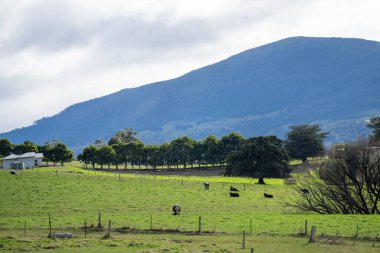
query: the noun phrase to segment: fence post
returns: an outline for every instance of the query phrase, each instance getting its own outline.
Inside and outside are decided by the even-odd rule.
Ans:
[[[108,229],[108,231],[107,236],[110,237],[111,233],[111,220],[109,220]]]
[[[199,234],[202,234],[202,218],[203,217],[199,216],[199,229],[198,230]]]
[[[26,235],[26,219],[24,222],[24,235]]]
[[[85,238],[87,237],[87,227],[86,220],[85,218],[84,224],[84,228]]]
[[[305,220],[305,228],[304,232],[305,230],[304,234],[307,235],[308,231],[307,233],[308,229],[308,222],[309,221]]]
[[[356,234],[356,239],[358,239],[359,228],[359,224],[357,221]]]
[[[250,235],[252,235],[252,219],[250,217]]]
[[[243,230],[243,234],[242,247],[244,250],[245,246],[245,230]]]
[[[51,216],[49,211],[49,237],[50,237],[52,229],[51,226]]]
[[[314,242],[315,238],[316,230],[316,226],[312,226],[311,232],[309,240],[309,244],[310,243]]]
[[[98,228],[102,228],[101,221],[101,213],[99,210],[98,217]]]

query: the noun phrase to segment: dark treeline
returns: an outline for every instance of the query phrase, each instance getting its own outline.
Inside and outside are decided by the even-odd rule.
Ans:
[[[30,141],[26,141],[21,144],[13,144],[7,139],[0,139],[0,157],[5,157],[13,153],[19,155],[29,152],[43,153],[44,157],[44,161],[48,163],[53,162],[54,164],[59,163],[63,164],[64,162],[68,162],[72,161],[73,157],[73,152],[64,144],[57,140],[48,141],[43,145],[37,145]]]
[[[225,175],[257,177],[264,184],[263,177],[285,177],[290,173],[289,164],[290,157],[303,160],[307,157],[323,153],[323,140],[328,133],[323,132],[319,125],[307,125],[291,126],[287,140],[282,140],[274,136],[266,136],[252,137],[247,139],[235,132],[230,133],[219,139],[212,135],[200,141],[194,139],[187,136],[177,138],[168,143],[157,145],[146,145],[136,137],[136,132],[129,128],[120,131],[106,143],[97,139],[94,145],[87,146],[78,156],[78,160],[83,161],[86,166],[91,166],[94,170],[97,163],[101,167],[115,165],[118,171],[120,166],[124,169],[145,166],[150,167],[154,170],[159,168],[174,169],[193,167],[203,167],[226,166]]]
[[[102,169],[104,165],[116,165],[117,170],[121,164],[127,170],[129,165],[132,169],[136,166],[141,167],[141,165],[149,166],[156,170],[159,167],[170,169],[176,168],[178,170],[180,165],[184,168],[196,166],[199,167],[207,165],[216,166],[221,166],[226,163],[227,155],[233,151],[237,151],[240,147],[241,142],[246,138],[236,133],[231,133],[224,136],[220,139],[212,135],[201,141],[197,141],[187,136],[177,138],[170,142],[159,145],[146,145],[136,137],[136,133],[131,129],[127,129],[120,131],[108,141],[108,144],[101,141],[97,140],[94,145],[87,146],[82,153],[78,155],[78,159],[84,162],[86,166],[90,165],[95,169],[95,164],[99,164]]]

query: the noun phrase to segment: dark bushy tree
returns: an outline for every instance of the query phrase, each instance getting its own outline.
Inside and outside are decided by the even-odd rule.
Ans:
[[[225,163],[229,154],[231,153],[239,150],[241,143],[246,139],[241,135],[237,133],[233,132],[222,137],[219,143],[220,145],[220,151],[221,155]]]
[[[177,170],[179,164],[183,164],[185,169],[187,165],[188,164],[192,164],[194,160],[192,156],[194,147],[196,141],[189,137],[185,136],[183,137],[177,138],[173,140],[170,144],[172,151],[171,151],[173,155],[173,159],[177,166]]]
[[[220,141],[221,140],[211,134],[210,136],[203,140],[204,150],[205,154],[204,155],[205,162],[208,164],[212,164],[213,165],[218,164],[222,161],[221,156],[220,145],[219,146]]]
[[[13,150],[14,146],[8,139],[0,139],[0,157],[5,157],[9,155],[10,155]]]
[[[40,148],[44,155],[45,159],[45,160],[53,162],[55,164],[58,162],[60,162],[62,166],[64,162],[68,162],[72,161],[73,157],[73,152],[64,144],[56,140],[52,140],[54,141],[46,142],[44,146]]]
[[[87,164],[91,164],[94,170],[95,168],[95,164],[97,160],[97,155],[98,149],[96,146],[92,145],[85,147],[82,154],[82,160],[86,165],[87,167]]]
[[[132,130],[134,129],[130,128],[125,128],[127,129],[121,130],[118,132],[113,136],[112,136],[108,142],[108,146],[109,144],[110,146],[118,143],[128,143],[133,142],[139,140],[135,137],[137,134],[138,133]]]
[[[303,125],[298,125],[290,126],[290,130],[287,134],[287,139],[285,143],[285,146],[288,152],[291,157],[296,159],[300,159],[304,162],[307,162],[307,157],[314,156],[320,154],[324,151],[324,146],[323,141],[327,136],[329,132],[323,132],[320,125],[316,124],[311,125],[309,124],[305,124]]]
[[[372,129],[372,138],[374,138],[376,140],[380,140],[380,117],[373,117],[375,118],[370,118],[370,123],[366,125]]]
[[[108,165],[108,168],[110,168],[110,164],[112,164],[116,157],[116,154],[114,150],[110,146],[106,145],[107,146],[103,146],[98,149],[97,148],[96,158],[96,162],[101,165],[101,169],[103,169],[103,165],[106,164]]]
[[[14,150],[13,152],[18,155],[20,155],[29,152],[38,152],[38,147],[34,143],[29,141],[26,141],[22,144],[16,145],[14,146]]]
[[[347,144],[337,152],[332,153],[329,160],[324,163],[318,172],[310,174],[306,177],[301,178],[298,182],[295,188],[299,195],[293,204],[304,212],[314,212],[322,214],[333,214],[337,213],[348,214],[380,214],[379,202],[380,196],[380,153],[378,149],[374,148],[370,145],[368,140],[360,140],[356,142]],[[298,189],[305,188],[309,189],[309,194],[302,194]]]
[[[225,174],[231,176],[242,176],[255,177],[259,178],[259,183],[264,185],[264,177],[286,177],[290,172],[289,165],[288,167],[289,158],[281,140],[274,136],[268,136],[266,137],[255,137],[247,139],[243,142],[239,151],[232,152],[227,159],[227,166]]]

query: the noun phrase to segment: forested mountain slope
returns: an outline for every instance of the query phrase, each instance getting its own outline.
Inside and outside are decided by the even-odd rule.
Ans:
[[[236,131],[246,136],[263,135],[277,135],[282,138],[288,130],[287,125],[305,123],[321,123],[324,129],[330,131],[329,142],[349,140],[367,132],[365,119],[380,114],[380,43],[358,39],[293,37],[245,51],[220,62],[193,71],[175,79],[150,84],[136,88],[122,90],[113,94],[70,106],[62,112],[54,116],[36,121],[34,125],[2,134],[0,138],[8,138],[15,143],[30,140],[40,144],[52,139],[58,139],[67,144],[77,152],[96,139],[108,140],[118,130],[130,127],[136,130],[144,143],[161,143],[183,135],[188,135],[197,139],[203,138],[210,134],[219,136],[232,131]]]

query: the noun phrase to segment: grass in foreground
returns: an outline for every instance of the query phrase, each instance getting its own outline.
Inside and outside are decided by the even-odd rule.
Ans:
[[[46,168],[25,171],[18,175],[10,175],[8,171],[0,171],[0,233],[1,237],[0,250],[7,249],[13,244],[28,248],[29,242],[24,242],[19,237],[11,238],[3,238],[9,235],[13,236],[22,233],[26,222],[27,234],[31,245],[38,244],[40,248],[32,246],[32,250],[39,250],[56,241],[44,239],[47,235],[48,221],[48,214],[51,213],[53,231],[72,231],[76,238],[71,240],[59,240],[57,250],[63,252],[83,252],[82,247],[92,252],[106,252],[108,248],[114,252],[123,251],[134,252],[134,247],[127,248],[126,244],[135,241],[144,246],[136,246],[136,252],[165,252],[164,248],[170,248],[168,252],[194,252],[210,250],[212,252],[238,252],[242,230],[249,232],[251,219],[253,237],[249,237],[255,247],[264,247],[259,252],[271,252],[272,245],[289,245],[289,252],[301,252],[305,249],[309,252],[322,252],[324,247],[330,247],[328,243],[320,243],[315,246],[306,246],[307,239],[292,237],[304,231],[304,221],[308,220],[309,227],[316,224],[318,235],[333,236],[338,230],[340,236],[350,237],[356,234],[357,224],[360,238],[374,238],[379,231],[380,217],[375,215],[330,215],[300,214],[293,208],[286,205],[286,201],[293,195],[291,188],[278,179],[267,179],[268,186],[258,185],[251,179],[215,177],[210,178],[167,176],[160,177],[125,174],[121,175],[89,171],[68,167],[56,169]],[[163,230],[198,231],[198,217],[202,215],[202,230],[213,233],[202,236],[192,236],[180,234],[161,235],[139,234],[123,234],[113,233],[113,240],[100,240],[101,235],[95,233],[85,240],[83,228],[85,218],[88,225],[97,225],[98,211],[102,214],[103,227],[112,219],[112,228],[130,227],[139,230],[159,229]],[[365,252],[349,250],[361,248],[359,241],[356,248],[351,248],[352,241],[347,241],[335,249],[336,244],[327,252]],[[240,189],[241,198],[230,198],[228,194],[230,184]],[[171,206],[177,202],[182,208],[182,213],[179,217],[171,215]],[[210,190],[206,192],[203,188],[203,181],[210,181]],[[274,199],[266,199],[262,196],[264,192],[274,194]],[[371,253],[370,242],[362,243]],[[187,237],[196,238],[193,242],[185,243]],[[122,246],[108,246],[108,241]],[[214,242],[222,247],[212,247]],[[72,246],[71,242],[77,245],[85,244],[85,246]],[[196,245],[208,245],[200,248]],[[347,251],[339,251],[342,247]],[[177,244],[174,240],[182,241]]]
[[[250,252],[251,247],[256,252],[279,252],[280,249],[282,253],[305,252],[311,253],[316,252],[342,253],[355,252],[379,252],[380,248],[380,242],[360,241],[355,241],[339,238],[335,240],[327,237],[319,237],[315,243],[308,243],[308,239],[304,237],[250,235],[246,235],[245,248],[242,248],[242,239],[241,235],[213,234],[193,235],[185,234],[150,234],[146,233],[136,234],[135,233],[125,234],[113,233],[109,239],[101,239],[102,233],[90,233],[87,238],[55,239],[42,238],[35,235],[22,236],[22,235],[5,236],[0,232],[0,251],[5,252],[92,252],[114,252],[189,252]]]

